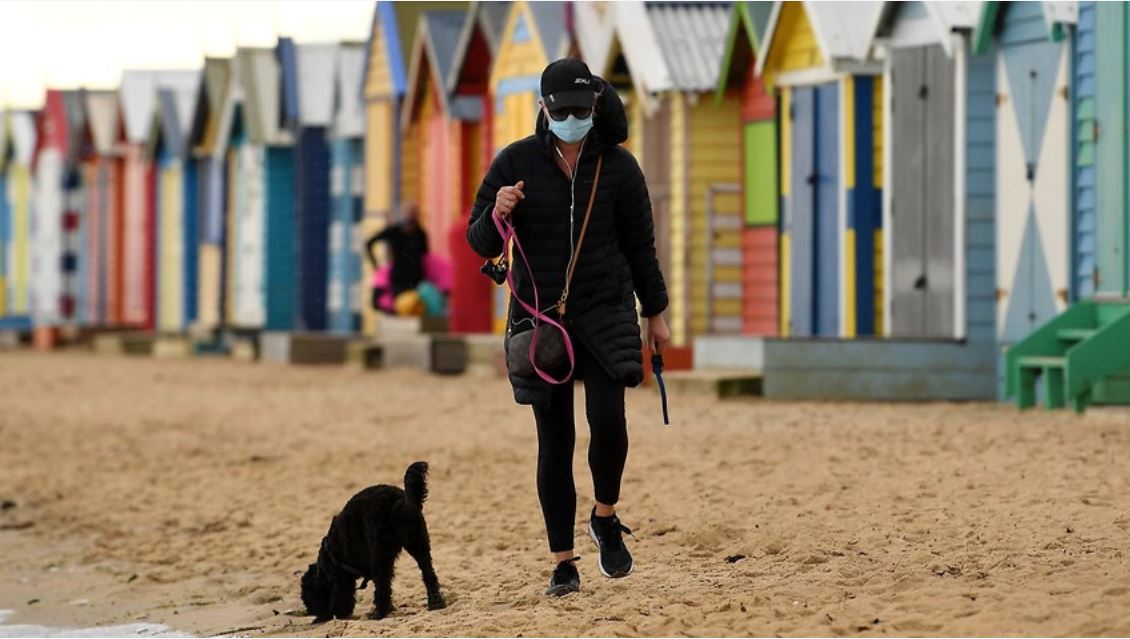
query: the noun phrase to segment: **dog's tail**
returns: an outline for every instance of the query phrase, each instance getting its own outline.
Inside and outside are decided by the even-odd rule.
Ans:
[[[407,470],[404,479],[404,485],[407,498],[412,502],[418,505],[422,506],[428,495],[427,483],[428,463],[423,461],[418,461],[411,464]]]

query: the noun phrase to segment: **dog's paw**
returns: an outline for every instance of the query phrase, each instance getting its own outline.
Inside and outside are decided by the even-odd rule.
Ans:
[[[428,602],[428,610],[434,611],[443,609],[447,607],[447,604],[443,596],[437,595],[433,597],[429,597]]]

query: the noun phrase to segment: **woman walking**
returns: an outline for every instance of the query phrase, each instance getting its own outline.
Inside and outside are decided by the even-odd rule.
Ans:
[[[591,74],[584,62],[569,58],[550,63],[542,75],[536,133],[510,145],[496,156],[478,191],[466,237],[475,252],[490,259],[503,253],[502,222],[511,224],[529,262],[513,264],[514,295],[531,306],[536,298],[551,301],[567,298],[564,314],[541,308],[566,327],[576,355],[572,378],[558,385],[544,380],[549,376],[515,374],[512,364],[510,379],[517,403],[532,406],[538,433],[537,487],[555,567],[546,594],[563,595],[580,589],[574,544],[576,493],[572,469],[575,437],[573,378],[584,382],[586,412],[591,434],[588,460],[596,495],[588,532],[599,548],[599,568],[607,578],[630,575],[634,562],[622,536],[631,531],[621,524],[616,511],[628,448],[624,388],[637,386],[644,378],[636,296],[647,323],[647,341],[653,352],[660,352],[671,336],[662,316],[669,301],[656,253],[650,201],[644,177],[634,157],[618,145],[627,138],[627,121],[621,101],[612,88]],[[512,298],[509,311],[508,341],[535,327],[535,318]],[[553,328],[543,323],[537,339],[545,340]]]

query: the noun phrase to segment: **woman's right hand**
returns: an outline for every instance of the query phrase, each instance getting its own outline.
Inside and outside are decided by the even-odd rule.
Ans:
[[[510,216],[520,201],[525,197],[523,191],[524,185],[524,181],[520,180],[513,186],[507,186],[500,188],[496,195],[496,200],[495,207],[500,217],[506,218]]]

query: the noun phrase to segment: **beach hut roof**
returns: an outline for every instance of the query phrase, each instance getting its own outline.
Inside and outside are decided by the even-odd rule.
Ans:
[[[1049,39],[1053,41],[1062,41],[1066,35],[1064,25],[1076,24],[1078,16],[1078,3],[1074,1],[1044,1],[1040,2],[1048,32]],[[980,53],[984,51],[996,30],[998,18],[1003,15],[1002,9],[1006,2],[989,1],[983,3],[978,21],[973,36],[973,43],[974,53]]]
[[[340,45],[327,43],[319,44],[296,44],[288,38],[279,40],[278,57],[280,63],[283,101],[283,119],[288,127],[329,127],[334,119],[336,67]]]
[[[40,152],[46,147],[57,149],[61,154],[66,154],[69,140],[68,118],[63,93],[59,90],[49,89],[46,93],[44,104],[36,119],[36,147],[32,162],[36,162]]]
[[[236,62],[241,94],[249,138],[253,143],[264,144],[285,145],[291,142],[290,134],[282,125],[282,75],[276,50],[272,48],[247,48],[237,55]]]
[[[426,67],[437,81],[435,88],[445,112],[450,110],[447,87],[453,72],[457,41],[464,23],[471,14],[461,11],[439,11],[423,13],[419,20],[411,54],[405,97],[405,103],[401,114],[402,122],[406,123],[410,120],[417,107],[417,101],[424,88],[421,83],[427,80],[423,71]]]
[[[9,155],[11,139],[8,133],[8,120],[6,110],[0,107],[0,171],[3,171]]]
[[[766,30],[773,4],[771,1],[738,1],[733,5],[716,87],[717,97],[722,97],[733,78],[741,76],[749,65],[756,63],[756,55]]]
[[[580,56],[596,74],[602,74],[608,66],[615,36],[615,13],[611,2],[600,1],[578,2],[573,4],[574,32]]]
[[[468,17],[464,22],[455,47],[452,69],[448,79],[447,91],[454,94],[461,82],[468,78],[473,82],[483,82],[485,91],[485,84],[489,78],[489,66],[501,43],[511,3],[494,1],[480,1],[472,3],[468,11]],[[473,54],[471,49],[476,34],[480,35],[488,53],[487,59],[471,59]]]
[[[334,120],[330,135],[340,138],[359,138],[364,136],[364,119],[362,98],[361,94],[365,48],[362,43],[342,44],[339,54],[336,75],[336,90],[334,110]]]
[[[110,90],[87,90],[84,97],[86,105],[87,123],[95,151],[101,155],[114,155],[116,148],[116,143],[120,136],[120,120],[118,95],[116,91]]]
[[[567,3],[558,1],[546,1],[544,2],[528,2],[529,13],[539,36],[546,60],[551,62],[567,56],[569,52],[570,44],[569,22],[567,14]]]
[[[162,140],[176,157],[185,157],[191,151],[190,137],[192,130],[194,107],[202,84],[198,81],[194,86],[166,87],[159,88],[154,128],[150,136],[147,152],[151,158],[156,153],[158,140]]]
[[[715,89],[728,31],[731,4],[715,2],[687,3],[645,2],[615,2],[615,35],[619,42],[620,49],[631,72],[633,85],[650,109],[654,107],[647,99],[648,95],[667,90],[706,91]]]
[[[300,44],[295,46],[296,52],[296,71],[298,104],[297,125],[304,127],[329,126],[333,118],[334,96],[334,73],[339,44]]]
[[[405,94],[407,80],[407,65],[413,43],[412,39],[420,15],[426,11],[467,10],[468,1],[445,1],[433,2],[380,0],[376,4],[371,24],[369,37],[365,55],[363,83],[371,76],[372,52],[372,43],[378,39],[378,29],[382,30],[384,37],[386,59],[389,65],[392,96],[397,98]]]
[[[35,111],[25,110],[15,110],[7,112],[8,134],[11,139],[12,158],[19,164],[30,166],[35,153],[37,135],[35,122],[37,115]]]
[[[72,164],[86,151],[87,127],[87,121],[86,102],[83,90],[69,90],[62,93],[68,128],[67,153],[67,161]]]
[[[898,46],[920,46],[928,44],[940,44],[948,55],[952,55],[953,39],[949,37],[952,32],[974,28],[980,15],[981,1],[974,0],[900,2],[889,0],[883,2],[873,30],[873,44],[888,42]],[[900,19],[908,16],[912,18],[908,21]]]
[[[162,88],[178,90],[194,88],[200,82],[200,72],[196,70],[176,71],[151,71],[131,70],[123,73],[121,87],[119,91],[121,109],[124,123],[126,140],[131,143],[145,143],[148,138],[152,121],[157,108],[158,90]]]
[[[798,2],[802,6],[824,59],[833,70],[854,66],[869,61],[872,38],[879,13],[882,9],[882,2],[868,0],[830,1]],[[757,73],[763,74],[766,61],[774,43],[781,14],[786,2],[778,0],[774,5],[758,56]]]
[[[192,114],[192,123],[189,138],[195,153],[209,153],[219,130],[219,121],[226,98],[231,74],[231,60],[223,58],[206,58],[201,81]]]

